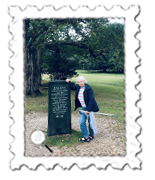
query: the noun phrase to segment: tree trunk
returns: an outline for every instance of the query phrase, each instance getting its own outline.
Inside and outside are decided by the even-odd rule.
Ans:
[[[25,94],[27,95],[31,95],[31,79],[32,69],[31,60],[30,56],[31,56],[29,52],[28,53],[28,49],[26,49],[25,56]]]
[[[41,82],[41,64],[40,55],[41,51],[42,50],[38,49],[37,52],[34,50],[30,52],[27,49],[27,52],[25,62],[25,94],[28,95],[36,96],[41,93],[39,89]]]
[[[36,95],[40,94],[39,88],[41,83],[41,49],[37,48],[38,49],[34,48],[32,50],[30,45],[28,45],[28,38],[27,34],[29,26],[30,19],[26,19],[24,20],[25,34],[25,61],[24,66],[25,64],[24,72],[25,70],[25,84],[24,82],[25,88],[25,94],[28,95],[36,96]]]
[[[42,81],[41,74],[41,62],[42,64],[41,57],[41,49],[38,48],[37,51],[37,60],[38,74],[38,83],[40,87],[41,83],[41,79]]]
[[[107,67],[104,67],[103,70],[103,72],[107,72]]]

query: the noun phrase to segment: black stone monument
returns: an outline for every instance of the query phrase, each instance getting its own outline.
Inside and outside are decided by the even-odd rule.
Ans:
[[[70,85],[64,80],[57,80],[49,82],[49,91],[48,110],[48,136],[51,136],[65,134],[71,134],[71,109],[70,90]]]

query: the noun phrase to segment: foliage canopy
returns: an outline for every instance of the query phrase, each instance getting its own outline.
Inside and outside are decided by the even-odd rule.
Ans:
[[[116,24],[110,24],[108,20],[103,18],[96,19],[87,18],[89,19],[30,19],[29,23],[29,27],[27,32],[27,47],[32,50],[38,48],[42,49],[41,58],[41,69],[42,73],[46,73],[51,75],[51,79],[64,79],[67,77],[71,77],[76,74],[75,70],[78,69],[94,70],[107,71],[124,72],[124,25],[115,23]]]

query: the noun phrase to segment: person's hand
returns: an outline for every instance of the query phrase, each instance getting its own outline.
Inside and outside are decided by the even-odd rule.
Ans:
[[[69,82],[70,80],[71,79],[66,79],[66,82]]]
[[[89,114],[89,111],[86,111],[86,114]]]

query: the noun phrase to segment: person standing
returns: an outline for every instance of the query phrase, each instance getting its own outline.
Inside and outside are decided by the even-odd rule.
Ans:
[[[82,107],[82,110],[79,121],[81,130],[83,135],[83,137],[78,141],[89,142],[90,142],[90,140],[94,139],[94,132],[91,126],[90,121],[90,116],[86,116],[90,114],[90,112],[95,112],[99,111],[99,110],[98,106],[94,97],[94,94],[92,88],[88,85],[86,80],[83,76],[79,76],[78,78],[77,76],[77,85],[73,85],[70,81],[70,79],[66,79],[66,82],[70,83],[70,89],[75,91],[75,111],[78,107]],[[87,117],[88,117],[89,131],[89,136],[88,133],[86,125],[86,121]],[[85,112],[85,113],[83,112],[84,110]]]

